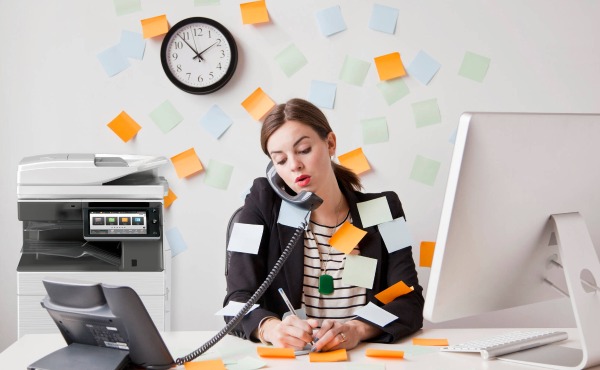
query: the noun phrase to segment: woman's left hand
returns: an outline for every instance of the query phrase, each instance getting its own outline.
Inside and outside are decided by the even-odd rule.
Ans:
[[[349,321],[344,324],[334,320],[327,319],[323,321],[321,328],[320,328],[315,335],[317,339],[313,347],[314,351],[318,352],[335,350],[343,348],[347,349],[351,349],[357,346],[362,341],[363,325],[369,325],[356,320]]]

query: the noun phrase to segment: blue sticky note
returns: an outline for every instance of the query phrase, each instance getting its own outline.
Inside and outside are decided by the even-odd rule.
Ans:
[[[99,60],[108,76],[111,77],[119,73],[128,68],[130,64],[126,57],[121,53],[119,45],[116,45],[105,50],[97,55],[98,60]]]
[[[449,138],[449,142],[453,144],[455,144],[457,136],[457,129],[454,129],[454,130]]]
[[[317,106],[325,108],[333,109],[336,94],[337,84],[331,83],[321,81],[313,80],[311,83],[308,100]]]
[[[134,32],[123,30],[121,35],[121,39],[119,45],[118,45],[122,55],[135,59],[142,60],[144,55],[146,43],[141,33]]]
[[[408,74],[412,77],[416,78],[420,82],[426,86],[431,80],[440,68],[441,64],[428,55],[428,54],[421,50],[413,60],[407,67]]]
[[[411,234],[405,219],[401,217],[388,222],[382,223],[378,225],[378,228],[387,248],[388,252],[392,253],[398,250],[414,245],[414,241]]]
[[[395,8],[385,6],[378,4],[374,4],[372,13],[369,24],[369,28],[378,31],[390,34],[394,34],[399,13],[399,10]]]
[[[176,227],[166,231],[166,237],[169,244],[171,248],[171,254],[173,258],[183,251],[187,250],[187,246],[179,230]]]
[[[231,126],[233,122],[231,118],[224,113],[218,105],[213,105],[209,110],[200,120],[200,125],[212,136],[216,139],[219,139],[227,129]]]
[[[301,226],[302,222],[309,219],[309,215],[308,217],[307,214],[309,212],[286,201],[282,201],[277,223],[295,228]]]
[[[342,16],[341,9],[339,5],[317,11],[316,16],[320,30],[323,35],[327,37],[336,33],[346,30],[346,25]]]

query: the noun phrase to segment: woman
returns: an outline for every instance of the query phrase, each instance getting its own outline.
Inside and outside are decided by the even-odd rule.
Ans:
[[[260,306],[245,316],[239,327],[245,338],[284,347],[299,349],[312,342],[314,351],[328,351],[342,348],[351,349],[362,341],[389,343],[421,329],[423,301],[410,246],[389,254],[377,226],[363,228],[356,203],[383,197],[387,199],[393,218],[405,217],[397,194],[390,192],[371,194],[358,192],[361,186],[358,176],[348,169],[333,162],[336,149],[336,137],[322,112],[312,104],[300,99],[293,99],[275,107],[267,116],[261,129],[261,147],[273,162],[276,170],[291,192],[297,193],[303,190],[313,192],[323,199],[323,204],[310,214],[310,221],[305,232],[279,274],[259,302]],[[227,295],[224,301],[246,302],[264,280],[294,232],[294,228],[277,223],[282,201],[265,178],[258,178],[254,182],[238,222],[265,226],[257,255],[232,252],[227,280]],[[345,221],[368,232],[351,253],[376,259],[377,267],[372,288],[350,286],[342,282],[346,256],[329,245],[329,239]],[[352,312],[372,301],[399,318],[383,328],[356,316]],[[401,280],[415,290],[384,305],[373,296]],[[281,287],[287,294],[294,308],[304,307],[308,319],[304,320],[294,315],[281,318],[288,309],[278,291]],[[333,280],[333,288],[324,283]]]

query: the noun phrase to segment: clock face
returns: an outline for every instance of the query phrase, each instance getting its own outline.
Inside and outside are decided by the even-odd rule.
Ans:
[[[197,94],[205,94],[213,92],[224,86],[231,78],[237,65],[237,49],[234,39],[227,29],[219,23],[211,19],[199,17],[193,17],[181,21],[172,27],[164,38],[161,50],[161,61],[168,78],[178,87],[187,92]]]

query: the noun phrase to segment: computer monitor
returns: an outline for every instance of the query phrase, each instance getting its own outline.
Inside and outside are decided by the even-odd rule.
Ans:
[[[424,317],[434,323],[561,297],[560,291],[570,295],[583,349],[565,364],[566,368],[585,367],[600,363],[600,294],[597,283],[600,279],[600,265],[596,250],[600,248],[600,114],[590,114],[464,113],[460,118],[426,296]],[[534,363],[545,361],[544,353]]]

